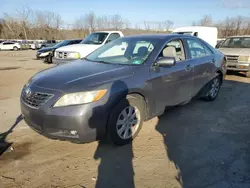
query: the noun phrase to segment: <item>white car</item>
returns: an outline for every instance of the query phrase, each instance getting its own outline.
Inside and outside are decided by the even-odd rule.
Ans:
[[[16,51],[21,49],[21,45],[19,43],[11,42],[5,41],[7,42],[0,43],[0,50],[15,50]]]
[[[55,52],[55,55],[53,59],[53,62],[57,64],[69,62],[78,59],[86,57],[88,55],[105,44],[110,42],[116,39],[124,36],[122,32],[120,31],[99,31],[92,33],[85,38],[82,42],[78,44],[70,45],[58,48]]]

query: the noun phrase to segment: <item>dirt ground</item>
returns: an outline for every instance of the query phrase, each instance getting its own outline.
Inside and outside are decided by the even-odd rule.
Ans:
[[[51,66],[34,59],[35,51],[22,51],[17,52],[0,52],[0,148],[9,147],[0,157],[0,188],[20,187],[35,188],[63,187],[72,188],[111,188],[116,187],[123,188],[177,188],[181,187],[188,188],[250,188],[250,182],[250,101],[250,80],[241,75],[228,75],[217,100],[211,103],[197,100],[183,106],[170,109],[163,115],[145,123],[139,135],[130,146],[116,147],[108,144],[96,142],[88,144],[75,144],[67,142],[51,140],[44,137],[31,130],[20,117],[19,98],[21,89],[27,80],[35,73]]]

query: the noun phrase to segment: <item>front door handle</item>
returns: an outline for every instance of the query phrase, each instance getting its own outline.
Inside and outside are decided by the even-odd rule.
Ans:
[[[186,68],[187,72],[188,71],[192,70],[192,66],[191,65],[187,65]]]

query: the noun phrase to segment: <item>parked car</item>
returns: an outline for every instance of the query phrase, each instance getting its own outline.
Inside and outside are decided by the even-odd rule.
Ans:
[[[52,61],[58,64],[64,63],[68,62],[82,58],[86,56],[92,52],[105,44],[106,44],[114,40],[123,36],[123,33],[120,31],[98,31],[100,32],[95,32],[89,35],[79,44],[67,46],[59,48],[55,51],[55,55]]]
[[[16,42],[6,41],[1,43],[0,44],[0,50],[15,50],[16,51],[21,49],[21,45],[18,43]]]
[[[55,45],[57,42],[54,40],[49,40],[41,42],[37,41],[31,45],[31,49],[35,50],[40,49],[45,47],[49,47]]]
[[[227,70],[229,70],[237,72],[244,72],[246,76],[246,77],[250,78],[250,36],[234,36],[228,38],[220,45],[219,49],[223,54],[224,52],[227,64]]]
[[[76,39],[72,40],[65,40],[56,44],[56,45],[50,47],[46,47],[42,48],[37,51],[37,56],[36,54],[37,59],[44,59],[44,61],[48,63],[52,63],[52,59],[54,55],[55,50],[63,46],[71,45],[75,44],[79,44],[82,40],[83,39]]]
[[[209,102],[215,100],[218,94],[226,72],[224,55],[204,41],[195,37],[183,35],[140,35],[121,38],[113,41],[99,48],[85,58],[48,69],[38,73],[29,80],[22,90],[21,99],[21,111],[25,120],[29,126],[41,134],[51,138],[81,142],[88,142],[98,140],[106,136],[115,144],[122,145],[129,143],[139,132],[144,120],[148,120],[163,113],[166,107],[185,104],[198,95]]]
[[[53,46],[58,43],[55,41],[57,40],[48,40],[42,43],[40,48],[49,47]]]
[[[173,34],[182,34],[194,36],[198,37],[202,39],[208,43],[212,46],[215,47],[217,43],[218,35],[218,29],[215,27],[196,26],[191,26],[189,27],[184,27],[176,28],[173,32]]]

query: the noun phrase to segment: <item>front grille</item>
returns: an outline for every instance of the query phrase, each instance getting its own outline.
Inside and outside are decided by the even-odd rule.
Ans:
[[[63,59],[67,58],[67,52],[59,52],[61,51],[57,52],[56,57],[59,58]]]
[[[238,62],[239,56],[226,56],[226,60],[230,62]]]
[[[26,95],[25,91],[23,91],[22,94],[22,100],[28,105],[34,108],[38,108],[49,100],[53,95],[54,94],[50,94],[37,92],[29,94],[29,96]]]

